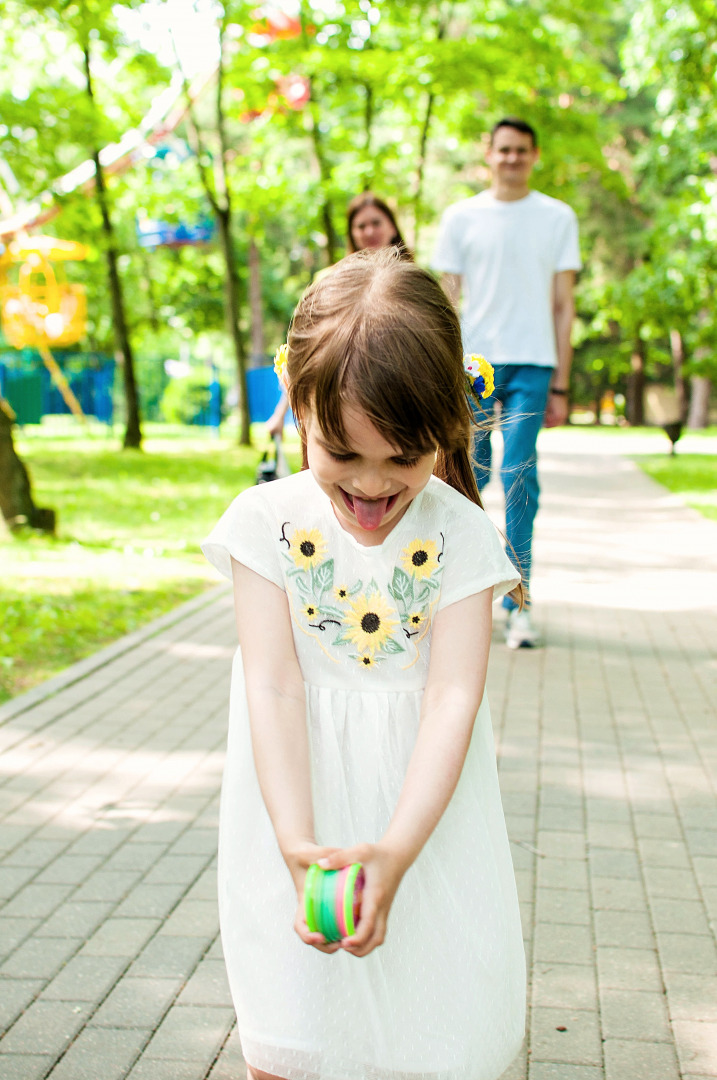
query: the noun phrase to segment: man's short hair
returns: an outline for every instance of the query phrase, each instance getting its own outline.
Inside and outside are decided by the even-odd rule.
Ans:
[[[508,127],[530,136],[534,148],[538,148],[538,141],[536,131],[528,122],[516,117],[504,117],[494,124],[490,134],[490,144],[492,147],[497,131],[501,128]]]

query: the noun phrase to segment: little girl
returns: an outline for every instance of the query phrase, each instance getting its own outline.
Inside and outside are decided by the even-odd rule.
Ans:
[[[254,1080],[497,1080],[520,1048],[524,1030],[525,970],[518,905],[497,779],[491,723],[484,692],[493,599],[518,586],[516,572],[479,503],[469,459],[470,417],[458,319],[438,284],[415,264],[386,249],[350,255],[308,289],[294,314],[287,351],[288,393],[305,445],[308,470],[243,492],[232,502],[203,547],[210,561],[233,580],[240,648],[234,662],[228,750],[221,805],[219,883],[222,939],[244,1056]],[[302,900],[306,870],[315,861],[326,870],[361,861],[366,877],[360,919],[353,935],[333,944],[307,928]]]

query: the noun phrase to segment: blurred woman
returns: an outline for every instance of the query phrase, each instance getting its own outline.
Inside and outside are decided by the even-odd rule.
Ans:
[[[347,254],[368,248],[379,248],[393,245],[399,248],[406,258],[411,258],[393,213],[389,206],[379,197],[368,190],[361,193],[352,199],[347,208]]]
[[[400,250],[402,259],[412,260],[412,254],[406,246],[392,210],[380,197],[368,190],[354,197],[348,205],[346,213],[347,233],[347,254],[366,249],[376,249],[395,245]],[[289,401],[283,391],[273,414],[266,422],[268,434],[273,437],[282,434]],[[329,266],[317,272],[314,281],[329,272],[333,266]]]

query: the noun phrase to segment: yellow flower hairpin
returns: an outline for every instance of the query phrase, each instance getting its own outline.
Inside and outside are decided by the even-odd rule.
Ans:
[[[288,346],[285,342],[276,351],[274,359],[274,370],[284,390],[288,390],[288,376],[287,372],[288,356]]]
[[[464,368],[474,393],[482,398],[489,398],[494,393],[494,369],[484,356],[476,354],[464,355]]]

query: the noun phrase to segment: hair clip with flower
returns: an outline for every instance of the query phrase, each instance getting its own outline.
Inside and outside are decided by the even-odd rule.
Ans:
[[[288,375],[287,371],[288,357],[288,344],[284,343],[277,349],[274,359],[274,370],[281,385],[284,390],[288,392]]]
[[[463,359],[465,371],[474,393],[481,398],[490,397],[494,391],[494,369],[484,356],[476,354],[466,354]]]

